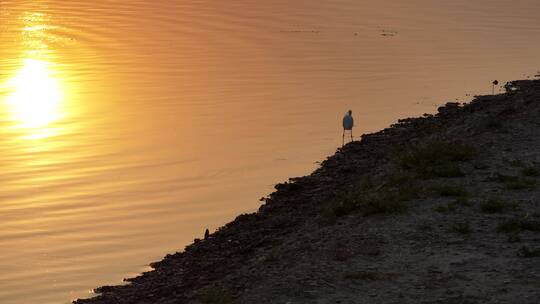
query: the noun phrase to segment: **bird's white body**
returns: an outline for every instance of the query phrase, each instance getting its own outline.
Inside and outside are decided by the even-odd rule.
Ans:
[[[354,120],[352,116],[348,111],[345,116],[343,118],[343,129],[346,130],[352,130],[352,129],[354,126]]]
[[[342,141],[342,145],[344,145],[345,130],[346,131],[350,131],[351,142],[352,140],[353,142],[353,137],[352,130],[354,126],[354,120],[352,116],[352,112],[350,109],[345,115],[343,118],[343,128]]]

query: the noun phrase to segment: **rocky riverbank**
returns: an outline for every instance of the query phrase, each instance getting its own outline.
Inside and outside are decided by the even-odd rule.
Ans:
[[[77,303],[424,303],[538,303],[540,296],[540,110],[540,80],[526,80],[506,84],[507,93],[490,96],[479,96],[467,104],[450,103],[439,109],[437,114],[403,120],[377,133],[362,136],[361,141],[350,143],[323,162],[313,174],[276,185],[276,192],[267,196],[257,213],[241,215],[203,240],[196,240],[183,251],[166,256],[163,260],[152,264],[154,270],[130,279],[128,285],[99,287],[95,298],[75,301]]]

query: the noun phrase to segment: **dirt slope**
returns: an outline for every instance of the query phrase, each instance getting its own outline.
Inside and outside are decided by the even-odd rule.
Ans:
[[[507,86],[507,93],[493,96],[480,96],[467,105],[449,104],[440,108],[438,114],[404,120],[380,132],[363,136],[361,141],[349,144],[322,163],[314,173],[276,186],[277,191],[268,196],[257,213],[241,216],[210,235],[207,240],[197,240],[183,250],[153,264],[155,270],[129,280],[129,285],[97,288],[98,296],[75,303],[413,303],[540,303],[540,175],[540,81],[514,81]]]

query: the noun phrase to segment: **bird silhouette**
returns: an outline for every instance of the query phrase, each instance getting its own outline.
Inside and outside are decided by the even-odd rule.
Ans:
[[[498,80],[494,80],[492,83],[492,95],[494,95],[494,91],[495,85],[496,87],[499,83]]]
[[[344,143],[345,131],[350,131],[351,142],[352,140],[353,142],[353,135],[352,130],[354,126],[354,120],[352,116],[352,112],[350,109],[345,115],[343,118],[343,125],[342,144],[343,147]]]

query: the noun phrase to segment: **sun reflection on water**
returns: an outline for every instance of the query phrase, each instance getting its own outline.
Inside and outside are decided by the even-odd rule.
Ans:
[[[49,46],[55,35],[48,32],[51,27],[48,15],[42,13],[26,12],[21,17],[21,32],[20,59],[17,70],[12,71],[11,76],[4,84],[5,93],[4,97],[5,119],[10,122],[11,130],[22,139],[41,139],[50,137],[58,134],[61,120],[65,118],[65,106],[63,105],[66,93],[62,84],[60,75],[56,68],[54,50]]]
[[[50,63],[41,60],[31,59],[25,59],[23,66],[13,78],[8,81],[7,85],[12,93],[6,98],[6,103],[10,112],[11,119],[17,122],[19,127],[37,129],[42,128],[53,122],[61,118],[60,107],[62,100],[62,91],[60,87],[59,82],[53,75],[51,70],[49,69]]]

